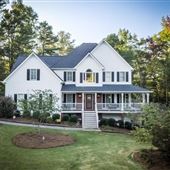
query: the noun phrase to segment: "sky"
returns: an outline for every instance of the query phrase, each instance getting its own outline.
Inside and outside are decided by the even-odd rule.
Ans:
[[[128,29],[132,33],[138,34],[138,38],[151,36],[161,30],[161,18],[164,16],[170,15],[170,0],[23,0],[23,3],[32,7],[38,14],[40,22],[46,20],[49,24],[53,26],[53,31],[56,33],[62,30],[71,33],[73,39],[75,39],[75,43],[76,45],[80,44],[84,42],[99,42],[109,34],[113,33],[117,33],[120,28]]]

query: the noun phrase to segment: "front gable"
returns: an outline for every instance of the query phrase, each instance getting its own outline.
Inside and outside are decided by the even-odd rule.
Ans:
[[[110,70],[123,71],[130,71],[134,69],[118,54],[107,42],[103,40],[103,41],[99,43],[97,47],[93,50],[92,50],[91,54],[95,56],[97,60],[103,64],[106,70]]]

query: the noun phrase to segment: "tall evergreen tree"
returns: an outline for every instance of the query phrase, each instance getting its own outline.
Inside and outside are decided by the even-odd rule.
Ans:
[[[35,27],[37,20],[37,15],[33,10],[31,7],[26,6],[21,3],[14,2],[11,6],[11,9],[4,9],[2,15],[2,19],[0,23],[0,30],[1,28],[0,35],[1,42],[0,47],[0,55],[4,57],[8,58],[10,71],[11,69],[13,64],[18,55],[23,53],[28,54],[34,49],[35,44],[34,40],[35,36]]]
[[[37,39],[38,46],[37,48],[38,54],[43,55],[50,55],[55,54],[57,49],[55,45],[56,41],[57,43],[57,38],[54,34],[52,30],[52,26],[50,26],[45,20],[44,22],[40,22],[38,27],[37,36],[38,34]]]

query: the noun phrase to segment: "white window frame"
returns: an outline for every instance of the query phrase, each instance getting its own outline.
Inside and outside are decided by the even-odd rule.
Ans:
[[[37,80],[37,69],[30,69],[30,80]]]
[[[122,71],[120,72],[119,73],[119,82],[126,82],[126,72]]]
[[[105,74],[105,82],[112,82],[112,72],[106,71]]]
[[[93,73],[91,69],[87,69],[85,73],[85,77],[83,78],[86,80],[83,80],[87,83],[95,83],[96,81],[96,74],[94,71]],[[88,75],[90,75],[91,79],[88,79]]]

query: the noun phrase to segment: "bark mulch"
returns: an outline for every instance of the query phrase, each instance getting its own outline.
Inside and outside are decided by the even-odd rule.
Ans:
[[[36,133],[28,132],[30,133],[25,133],[19,134],[12,138],[12,143],[19,147],[26,148],[37,149],[50,148],[63,146],[73,144],[75,141],[73,137],[67,135],[61,134],[52,134],[43,132],[41,133]]]
[[[132,159],[136,161],[142,165],[144,167],[149,170],[170,170],[170,159],[166,157],[158,150],[153,150],[153,149],[151,150],[143,150],[139,152],[134,152],[132,155]]]
[[[131,131],[127,129],[123,128],[114,127],[110,127],[106,126],[108,127],[104,126],[106,127],[102,127],[99,129],[103,132],[110,133],[119,133],[126,134],[130,134]]]

